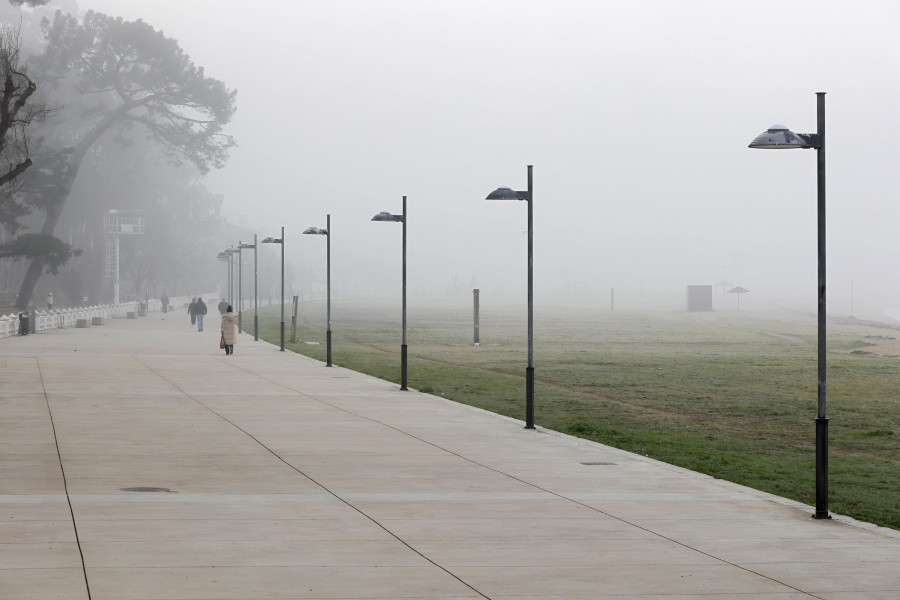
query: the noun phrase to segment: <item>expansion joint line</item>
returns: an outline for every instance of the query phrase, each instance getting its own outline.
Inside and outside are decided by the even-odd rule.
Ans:
[[[359,508],[308,474],[287,461],[271,448],[251,433],[187,392],[175,383],[144,363],[141,363],[150,371],[168,383],[180,393],[247,436],[285,465],[323,490],[334,498],[370,521],[418,556],[442,571],[483,598],[490,600],[490,598],[444,566],[436,562],[404,540],[376,519]],[[316,398],[280,383],[258,375],[247,370],[237,367],[250,375],[326,405],[333,406]],[[349,414],[354,414],[339,407],[333,407]],[[142,362],[139,358],[134,357],[138,362]]]
[[[59,444],[55,423],[40,364],[40,359],[36,359],[38,373],[40,378],[42,391],[44,398],[52,430],[59,465],[61,473],[66,498],[70,514],[76,542],[80,558],[87,596],[88,600],[91,600],[91,594],[84,556],[72,503],[68,488],[67,478]]]

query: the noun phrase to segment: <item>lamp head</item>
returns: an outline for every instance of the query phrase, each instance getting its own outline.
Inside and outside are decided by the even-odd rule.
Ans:
[[[282,243],[282,239],[278,238],[271,237],[267,237],[262,240],[261,239],[261,243]]]
[[[404,215],[395,215],[390,213],[386,211],[382,211],[375,215],[371,220],[374,221],[381,221],[400,222],[404,221]]]
[[[759,149],[782,149],[813,148],[817,147],[816,134],[796,134],[789,130],[785,125],[779,124],[774,124],[766,131],[759,135],[749,144],[748,148]]]
[[[303,234],[322,235],[328,235],[328,230],[316,227],[310,227],[302,232]]]
[[[527,200],[527,192],[519,192],[507,187],[502,187],[495,190],[486,196],[485,200]]]

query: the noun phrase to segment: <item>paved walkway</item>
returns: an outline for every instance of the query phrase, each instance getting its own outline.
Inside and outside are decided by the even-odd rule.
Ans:
[[[810,508],[613,449],[550,432],[524,430],[520,423],[308,359],[243,335],[230,358],[217,349],[217,319],[211,318],[203,334],[191,329],[184,313],[146,317],[4,340],[0,345],[0,594],[4,600],[54,599],[133,600],[234,600],[323,598],[452,599],[783,600],[895,600],[900,597],[900,534],[843,520],[813,521]]]

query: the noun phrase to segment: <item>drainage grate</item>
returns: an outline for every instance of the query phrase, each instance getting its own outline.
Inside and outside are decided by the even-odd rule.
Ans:
[[[616,465],[616,463],[608,462],[581,462],[580,464],[584,465],[593,466],[607,466]]]
[[[121,491],[136,492],[168,492],[172,491],[168,488],[154,487],[131,487],[127,488],[121,488]]]

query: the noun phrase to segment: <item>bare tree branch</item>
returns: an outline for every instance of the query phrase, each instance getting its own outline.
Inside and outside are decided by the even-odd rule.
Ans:
[[[5,185],[20,175],[33,164],[32,159],[28,158],[26,160],[16,166],[5,174],[0,176],[0,187]]]

